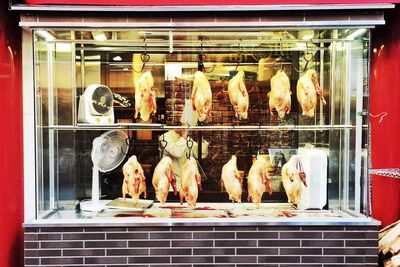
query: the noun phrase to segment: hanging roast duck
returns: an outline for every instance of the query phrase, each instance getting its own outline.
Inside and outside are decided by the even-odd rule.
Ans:
[[[326,102],[324,98],[323,99],[322,91],[319,85],[316,71],[313,69],[308,69],[297,82],[297,98],[300,105],[302,109],[302,114],[310,117],[314,117],[317,100],[317,95],[321,100],[325,106]]]

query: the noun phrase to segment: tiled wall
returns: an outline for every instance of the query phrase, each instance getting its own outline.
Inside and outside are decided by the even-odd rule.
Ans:
[[[240,227],[236,226],[196,227],[182,227],[109,227],[99,228],[95,227],[65,228],[61,227],[49,228],[25,228],[25,266],[172,266],[299,266],[377,266],[378,227],[369,226],[301,226],[260,226]]]

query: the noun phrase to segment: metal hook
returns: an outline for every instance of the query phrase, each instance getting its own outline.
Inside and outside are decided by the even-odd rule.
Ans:
[[[186,154],[187,159],[190,159],[190,157],[192,153],[193,143],[194,143],[192,139],[191,138],[187,138],[186,143],[188,150],[188,152]]]
[[[142,73],[145,67],[146,63],[148,63],[150,59],[150,55],[147,52],[146,34],[144,37],[144,50],[141,54],[140,59],[141,57],[142,64],[141,69],[138,71],[135,70],[133,66],[132,65],[132,70],[137,73]]]
[[[303,71],[296,69],[296,67],[294,67],[295,71],[299,73],[304,72],[306,72],[308,69],[309,64],[313,61],[313,57],[314,57],[313,53],[309,52],[308,46],[308,42],[306,42],[306,51],[303,56],[303,58],[306,62],[305,66],[303,70]]]
[[[161,154],[161,158],[163,158],[165,149],[167,147],[168,143],[165,139],[165,134],[162,134],[162,140],[160,140],[160,146]]]
[[[242,48],[241,44],[242,40],[241,38],[238,44],[238,54],[237,63],[235,69],[236,72],[238,68],[240,64],[241,62],[242,64],[243,58],[242,52]]]

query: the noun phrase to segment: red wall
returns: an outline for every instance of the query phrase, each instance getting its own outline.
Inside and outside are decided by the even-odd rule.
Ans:
[[[371,118],[371,133],[372,165],[373,169],[386,168],[400,168],[400,142],[398,129],[400,129],[400,19],[400,5],[384,17],[388,26],[377,28],[372,34],[373,41],[372,46],[373,50],[372,55],[371,78],[371,114],[376,115],[382,112],[386,112],[389,114],[383,118],[381,123],[379,123],[379,118]],[[373,217],[382,221],[382,225],[384,226],[400,219],[400,179],[389,178],[378,176],[373,176],[372,183],[372,191]]]
[[[289,5],[298,4],[356,4],[379,3],[398,3],[400,0],[231,0],[227,2],[226,0],[156,0],[121,0],[117,1],[113,0],[25,0],[26,3],[31,4],[65,4],[100,5],[126,5],[137,6],[142,5],[146,6],[151,5],[217,5],[278,5],[291,4]]]
[[[22,127],[22,99],[21,76],[21,45],[20,30],[17,23],[18,17],[12,16],[8,10],[7,1],[0,1],[0,79],[1,105],[2,114],[0,117],[0,124],[1,128],[0,135],[0,194],[1,198],[0,205],[0,267],[6,267],[8,266],[13,267],[22,266],[23,261],[22,244],[23,199],[23,160]]]

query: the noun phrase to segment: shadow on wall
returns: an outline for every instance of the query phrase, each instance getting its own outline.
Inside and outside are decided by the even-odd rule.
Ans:
[[[5,267],[10,266],[14,267],[23,266],[23,236],[22,232],[23,212],[23,150],[22,127],[22,102],[21,69],[21,31],[18,25],[18,14],[12,13],[8,10],[8,1],[1,1],[0,6],[0,70],[1,100],[2,116],[0,116],[0,123],[1,127],[0,136],[0,167],[1,179],[0,194],[1,198],[0,213],[2,218],[0,220],[0,266]]]

